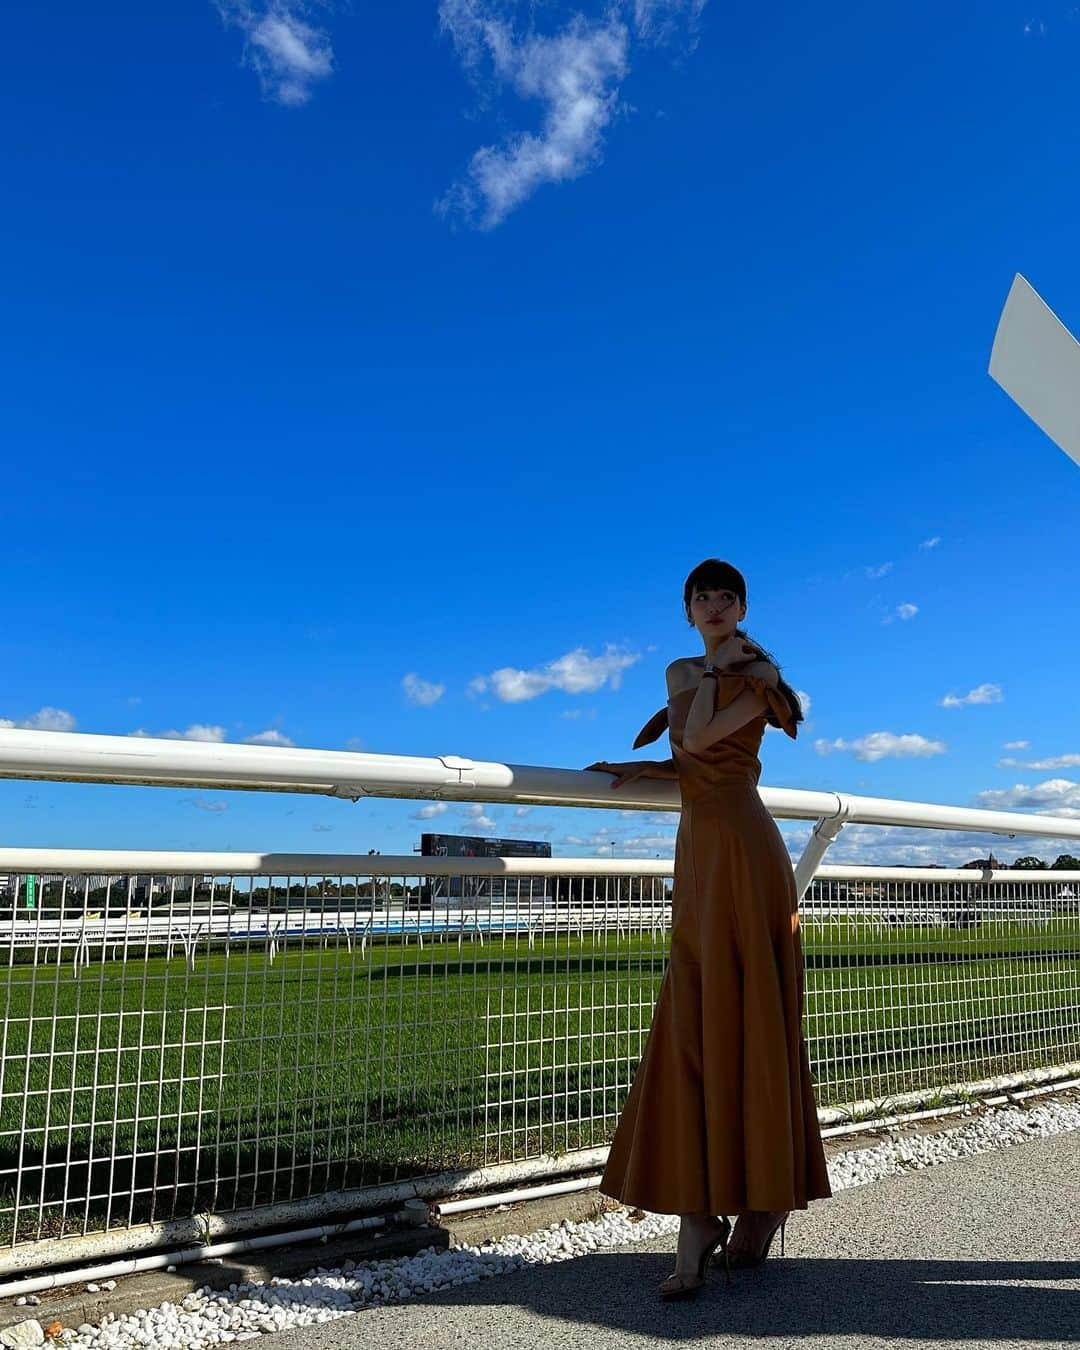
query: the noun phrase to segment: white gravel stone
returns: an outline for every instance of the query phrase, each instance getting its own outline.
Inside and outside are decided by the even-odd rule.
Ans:
[[[445,1251],[430,1247],[412,1256],[377,1261],[347,1262],[342,1270],[317,1269],[297,1281],[275,1276],[267,1283],[244,1282],[218,1292],[205,1287],[185,1296],[180,1305],[169,1303],[131,1315],[106,1315],[100,1326],[80,1325],[74,1339],[65,1339],[66,1350],[134,1350],[145,1345],[191,1348],[242,1341],[287,1328],[331,1321],[360,1310],[482,1280],[531,1266],[572,1259],[591,1251],[648,1240],[678,1231],[678,1216],[651,1214],[633,1220],[628,1210],[618,1210],[589,1221],[566,1220],[531,1235],[512,1234],[477,1247],[463,1245]],[[877,1145],[838,1153],[829,1160],[830,1183],[834,1191],[1036,1138],[1080,1129],[1080,1106],[1064,1101],[1048,1101],[1029,1107],[1009,1106],[989,1109],[956,1127],[932,1134],[901,1138],[895,1128]]]
[[[44,1342],[44,1334],[40,1323],[34,1319],[28,1319],[0,1331],[0,1344],[13,1350],[27,1350],[31,1347],[41,1346]]]

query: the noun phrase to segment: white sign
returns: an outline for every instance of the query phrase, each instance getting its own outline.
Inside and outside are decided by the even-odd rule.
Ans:
[[[994,339],[989,368],[990,375],[1046,434],[1076,462],[1080,465],[1080,345],[1021,274],[1016,275],[1005,304]]]

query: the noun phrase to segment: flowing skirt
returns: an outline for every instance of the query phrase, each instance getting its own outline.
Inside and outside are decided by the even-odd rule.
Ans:
[[[795,881],[784,840],[753,785],[745,783],[685,801],[676,841],[670,957],[657,1000],[647,1042],[613,1139],[599,1190],[627,1204],[653,1212],[733,1214],[746,1210],[805,1210],[810,1200],[831,1195],[802,1026],[804,974]]]

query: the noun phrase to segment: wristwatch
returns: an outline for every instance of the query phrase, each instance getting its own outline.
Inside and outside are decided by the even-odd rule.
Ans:
[[[703,677],[707,676],[711,676],[718,679],[718,673],[715,667],[710,661],[704,664]]]

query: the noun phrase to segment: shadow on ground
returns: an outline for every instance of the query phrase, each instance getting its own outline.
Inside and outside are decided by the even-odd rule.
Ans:
[[[784,1258],[774,1251],[761,1267],[734,1271],[728,1288],[721,1267],[713,1267],[706,1288],[691,1302],[662,1303],[655,1288],[673,1268],[674,1235],[493,1278],[320,1326],[280,1334],[282,1350],[293,1337],[306,1350],[377,1344],[384,1350],[553,1346],[621,1350],[665,1343],[722,1348],[758,1344],[856,1350],[860,1347],[1060,1347],[1080,1343],[1080,1131],[1030,1141],[844,1190],[791,1215]]]

